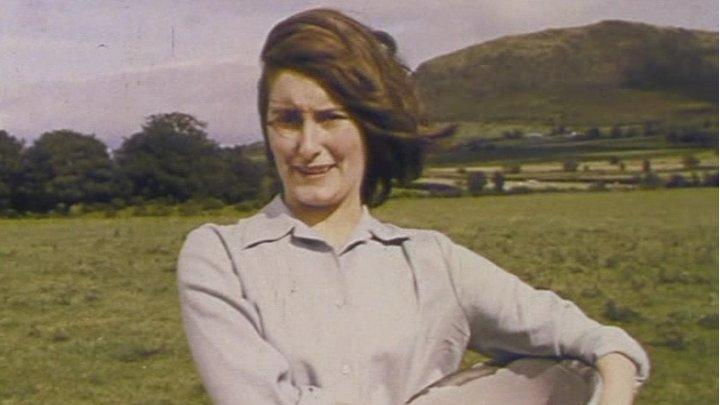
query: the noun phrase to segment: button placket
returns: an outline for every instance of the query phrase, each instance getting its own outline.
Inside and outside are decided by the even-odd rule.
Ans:
[[[353,360],[349,356],[353,354],[356,341],[355,336],[353,332],[355,315],[350,304],[348,295],[349,291],[346,284],[347,280],[346,278],[347,266],[345,263],[344,256],[341,254],[335,256],[338,273],[339,284],[338,297],[333,303],[341,318],[346,335],[347,350],[345,355],[340,359],[339,370],[340,374],[345,378],[350,377],[353,371],[352,364]]]
[[[352,369],[350,365],[348,364],[343,364],[341,368],[341,374],[345,375],[349,375],[352,371]]]

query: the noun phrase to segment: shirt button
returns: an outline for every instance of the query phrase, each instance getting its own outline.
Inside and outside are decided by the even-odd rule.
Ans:
[[[345,300],[343,299],[339,299],[335,301],[335,306],[339,308],[344,306],[345,304]]]
[[[351,371],[351,367],[349,365],[345,364],[346,365],[343,365],[341,369],[341,373],[344,375],[348,375]]]

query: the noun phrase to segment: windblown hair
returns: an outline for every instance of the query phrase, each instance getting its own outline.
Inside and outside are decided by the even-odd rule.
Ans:
[[[374,30],[333,9],[312,9],[292,16],[276,25],[269,34],[261,54],[263,72],[258,85],[258,105],[268,156],[272,160],[266,133],[269,89],[274,75],[285,68],[304,74],[318,81],[333,98],[343,106],[362,129],[367,155],[367,162],[361,192],[362,203],[373,206],[379,205],[387,199],[394,179],[402,183],[418,178],[422,170],[424,149],[431,138],[452,134],[452,127],[433,133],[426,129],[426,122],[421,112],[409,69],[396,56],[396,43],[388,33]]]

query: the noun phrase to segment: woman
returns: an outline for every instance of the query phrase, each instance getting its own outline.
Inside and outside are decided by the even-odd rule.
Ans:
[[[641,347],[620,329],[600,325],[586,317],[577,307],[549,292],[535,290],[478,255],[454,243],[437,232],[400,228],[379,222],[364,207],[381,203],[387,197],[393,180],[404,180],[419,175],[422,145],[427,137],[407,69],[397,60],[393,40],[336,11],[320,9],[300,13],[278,24],[270,33],[262,53],[263,73],[259,83],[259,110],[269,156],[282,180],[283,193],[256,215],[229,226],[204,225],[189,234],[180,256],[178,273],[183,322],[195,361],[211,398],[221,404],[403,404],[432,383],[456,371],[466,347],[502,359],[536,356],[579,359],[596,366],[604,379],[604,404],[631,403],[635,384],[648,376],[649,364]]]

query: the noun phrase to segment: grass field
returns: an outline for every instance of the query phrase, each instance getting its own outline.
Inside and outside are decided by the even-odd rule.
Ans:
[[[716,404],[718,397],[718,189],[694,189],[596,193],[571,193],[448,199],[395,199],[376,211],[378,217],[401,225],[437,229],[451,236],[455,241],[476,250],[536,286],[552,289],[575,302],[595,319],[624,327],[644,345],[651,357],[653,373],[636,403],[645,404]],[[237,219],[231,215],[199,217],[101,218],[0,220],[0,404],[66,404],[70,403],[177,404],[208,402],[191,362],[179,321],[174,272],[176,256],[186,232],[204,222],[230,223]]]

